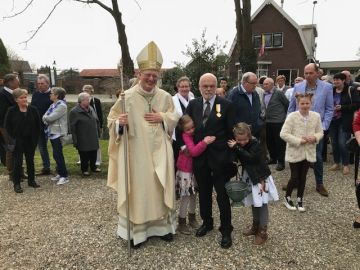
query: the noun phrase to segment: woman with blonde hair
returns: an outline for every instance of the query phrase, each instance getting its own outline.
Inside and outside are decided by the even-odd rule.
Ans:
[[[8,147],[13,153],[13,177],[14,191],[17,193],[22,193],[23,191],[20,184],[21,173],[22,169],[23,155],[25,155],[28,177],[28,185],[31,187],[36,188],[40,187],[35,180],[34,157],[37,144],[40,134],[40,118],[36,108],[28,104],[27,100],[28,94],[27,90],[18,88],[13,91],[13,95],[17,105],[9,108],[5,118],[4,126],[9,136],[10,140]]]

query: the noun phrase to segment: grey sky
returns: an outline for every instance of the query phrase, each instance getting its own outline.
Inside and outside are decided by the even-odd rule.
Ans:
[[[55,59],[59,68],[115,68],[120,56],[120,48],[117,42],[116,30],[113,18],[97,5],[87,5],[68,0],[64,0],[58,7],[50,19],[24,50],[24,44],[19,44],[30,36],[30,31],[35,29],[46,16],[53,6],[59,0],[35,0],[33,5],[27,12],[13,19],[0,19],[0,36],[4,43],[25,59],[39,67],[43,65],[51,65]],[[151,40],[155,40],[163,54],[164,62],[163,67],[172,67],[174,61],[185,62],[189,60],[180,53],[186,49],[186,44],[190,45],[193,38],[199,39],[203,30],[207,29],[207,39],[212,43],[217,35],[222,42],[229,42],[225,52],[229,50],[235,34],[235,16],[233,0],[138,0],[141,10],[133,0],[120,0],[119,2],[126,27],[131,56],[135,60],[137,53]],[[357,33],[358,12],[360,8],[360,0],[318,0],[315,10],[314,23],[318,25],[317,57],[320,61],[341,60],[355,60],[357,51],[360,46],[360,37]],[[298,24],[310,24],[312,19],[313,0],[285,0],[284,9]],[[0,18],[12,14],[12,6],[15,2],[14,11],[19,12],[29,0],[1,0],[0,13]],[[263,0],[252,0],[252,13],[260,6]],[[279,5],[281,0],[275,0]]]

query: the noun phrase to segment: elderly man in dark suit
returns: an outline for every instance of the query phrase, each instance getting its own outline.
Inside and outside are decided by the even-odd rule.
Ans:
[[[8,135],[4,125],[5,116],[9,107],[16,105],[15,100],[13,96],[13,90],[19,87],[19,80],[16,74],[8,74],[4,76],[4,87],[0,91],[0,140],[5,146],[8,145]],[[11,180],[12,177],[13,165],[12,152],[7,150],[6,150],[6,156],[5,160],[7,169]]]
[[[257,75],[251,72],[247,72],[243,75],[241,83],[238,87],[234,87],[228,95],[228,99],[233,103],[235,110],[235,123],[244,122],[251,126],[252,135],[259,139],[261,129],[265,122],[261,118],[261,104],[259,95],[255,89],[257,84]]]
[[[217,79],[213,74],[207,73],[201,76],[199,83],[199,88],[202,96],[191,101],[188,106],[186,112],[193,119],[195,127],[194,139],[195,143],[200,142],[206,136],[215,136],[216,140],[199,156],[193,159],[193,169],[198,185],[199,191],[200,213],[203,223],[201,227],[196,232],[196,237],[201,237],[213,229],[212,204],[212,191],[214,186],[217,194],[216,198],[220,212],[220,216],[221,224],[219,229],[222,235],[220,243],[222,248],[229,248],[232,244],[231,233],[233,229],[231,222],[231,209],[229,200],[225,188],[225,183],[230,180],[226,172],[226,168],[230,161],[230,149],[227,145],[227,141],[232,137],[232,130],[234,123],[234,112],[233,105],[227,100],[215,95],[217,84]]]

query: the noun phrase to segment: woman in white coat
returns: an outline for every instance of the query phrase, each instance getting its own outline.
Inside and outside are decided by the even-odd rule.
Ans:
[[[180,117],[184,114],[190,100],[194,99],[194,95],[191,91],[191,83],[189,78],[185,76],[179,78],[176,84],[177,92],[172,98],[174,103],[175,108]],[[173,133],[173,142],[172,147],[173,145],[174,159],[175,163],[176,165],[176,163],[181,145],[179,145],[177,138],[179,138],[178,129],[176,128]],[[175,165],[175,170],[176,170],[176,166]]]

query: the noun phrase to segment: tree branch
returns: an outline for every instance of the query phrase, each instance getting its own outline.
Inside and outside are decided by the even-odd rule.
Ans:
[[[24,41],[19,44],[25,44],[26,47],[27,45],[27,43],[35,37],[35,36],[38,32],[48,20],[54,11],[57,7],[63,0],[59,0],[54,6],[52,10],[50,11],[48,15],[45,19],[34,32],[30,37],[30,38],[25,41]]]
[[[30,0],[30,2],[26,5],[24,9],[19,12],[15,13],[12,15],[8,16],[4,16],[3,19],[6,19],[16,17],[16,16],[21,14],[26,11],[29,7],[34,1],[35,0]],[[14,6],[14,1],[13,4]]]
[[[142,10],[141,6],[140,5],[137,0],[134,0],[134,1],[137,5],[140,10]]]
[[[98,5],[107,11],[111,14],[113,14],[113,10],[109,7],[100,1],[98,0],[74,0],[74,1],[82,3],[91,4],[96,4]]]

